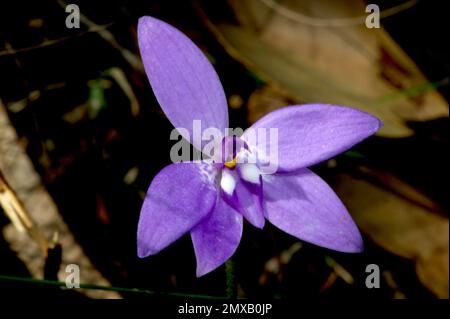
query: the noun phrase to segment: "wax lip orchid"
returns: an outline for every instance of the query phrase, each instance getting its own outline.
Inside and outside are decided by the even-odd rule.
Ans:
[[[142,258],[157,253],[190,231],[197,262],[197,276],[201,276],[217,268],[233,255],[241,239],[244,218],[254,226],[262,228],[266,220],[291,235],[320,246],[343,252],[360,252],[364,248],[360,233],[345,207],[330,187],[307,167],[328,159],[348,149],[374,133],[381,127],[381,121],[365,112],[346,107],[324,104],[305,104],[286,107],[269,113],[246,130],[241,137],[227,136],[219,141],[226,151],[222,164],[215,162],[187,162],[171,164],[160,171],[152,181],[142,207],[137,233],[138,255]],[[192,133],[192,122],[199,119],[204,126],[225,130],[228,126],[228,113],[226,97],[219,79],[212,65],[193,42],[178,30],[164,22],[151,17],[141,17],[138,26],[138,41],[145,69],[155,95],[167,117],[176,128],[185,128],[187,133]],[[265,174],[262,167],[264,156],[260,149],[274,147],[272,139],[253,139],[249,133],[259,129],[277,129],[277,160],[276,171],[272,174]],[[201,148],[190,134],[184,134],[195,147]],[[247,161],[250,156],[257,160]]]

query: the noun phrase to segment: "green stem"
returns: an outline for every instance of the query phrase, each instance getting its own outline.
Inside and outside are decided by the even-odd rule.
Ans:
[[[233,258],[231,258],[225,263],[226,279],[226,297],[231,299],[235,299],[237,296],[237,286],[235,270],[235,264]]]
[[[107,286],[98,285],[90,284],[80,284],[80,289],[90,289],[110,291],[124,292],[131,293],[137,293],[158,296],[165,295],[163,296],[184,297],[204,299],[224,299],[224,297],[204,295],[194,294],[187,294],[171,292],[157,292],[153,291],[134,288],[130,288]],[[0,280],[19,282],[31,284],[37,284],[49,286],[66,287],[66,282],[41,279],[18,277],[12,276],[0,275]]]

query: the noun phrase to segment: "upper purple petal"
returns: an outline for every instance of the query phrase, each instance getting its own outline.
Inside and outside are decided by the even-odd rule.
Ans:
[[[220,198],[218,198],[216,205],[212,213],[200,223],[192,229],[191,234],[197,261],[197,276],[199,277],[210,272],[220,266],[232,256],[236,250],[241,239],[243,226],[243,220],[241,215]]]
[[[138,254],[141,258],[157,253],[172,243],[184,234],[188,232],[213,210],[217,195],[217,191],[207,175],[201,169],[201,164],[193,163],[176,163],[165,167],[153,180],[149,188],[141,210],[137,236]]]
[[[374,133],[380,128],[381,122],[370,114],[348,107],[323,104],[306,104],[282,108],[268,114],[252,125],[250,129],[244,133],[243,137],[249,144],[250,130],[277,128],[278,132],[278,164],[278,172],[288,172],[313,165],[330,158],[348,149]],[[268,155],[275,145],[271,141],[268,132],[265,140],[256,140],[258,151],[265,148]]]
[[[226,97],[219,79],[212,65],[198,47],[186,36],[175,28],[164,22],[152,17],[147,16],[139,18],[138,29],[138,42],[145,69],[154,93],[166,115],[175,127],[187,129],[190,133],[190,139],[185,136],[192,144],[192,126],[193,120],[201,120],[202,129],[213,127],[223,131],[228,125],[228,113]]]
[[[341,201],[329,186],[319,177],[306,168],[295,174],[277,174],[264,176],[263,184],[265,211],[266,217],[270,222],[282,230],[302,240],[331,249],[344,252],[359,252],[363,250],[362,238],[354,222]]]

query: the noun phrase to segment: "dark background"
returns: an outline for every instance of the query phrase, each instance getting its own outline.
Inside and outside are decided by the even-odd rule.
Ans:
[[[26,150],[69,228],[95,266],[114,286],[147,289],[154,291],[221,296],[226,294],[226,273],[223,267],[199,279],[195,277],[195,258],[189,236],[185,237],[155,256],[141,260],[136,257],[136,229],[143,196],[154,175],[170,162],[168,137],[172,128],[155,99],[145,75],[130,66],[116,49],[82,24],[80,29],[66,29],[63,24],[67,15],[56,1],[3,1],[0,5],[0,53],[10,46],[19,52],[0,56],[0,96],[5,105],[26,98],[31,91],[39,90],[43,92],[39,98],[31,101],[19,112],[8,110],[8,114],[20,137],[25,141]],[[280,298],[372,298],[389,299],[395,297],[395,290],[383,281],[382,288],[369,290],[365,286],[365,265],[375,263],[394,274],[399,288],[407,298],[437,298],[416,277],[414,262],[391,253],[365,237],[366,251],[360,255],[347,255],[320,248],[306,243],[277,274],[263,274],[266,261],[280,254],[298,240],[269,225],[262,232],[246,224],[242,241],[233,261],[240,296]],[[227,94],[239,94],[244,102],[261,83],[242,65],[229,56],[204,25],[189,1],[87,1],[71,1],[80,5],[82,14],[112,32],[121,46],[137,54],[136,23],[140,16],[151,15],[173,24],[185,32],[212,57]],[[441,209],[445,217],[449,207],[447,174],[448,118],[411,124],[416,133],[413,137],[392,140],[378,137],[370,138],[354,149],[365,156],[364,164],[390,171],[429,196]],[[419,1],[414,8],[382,20],[382,25],[414,61],[432,82],[447,78],[447,84],[439,87],[439,92],[448,100],[448,34],[444,24],[449,14],[444,1]],[[15,293],[22,296],[50,295],[60,298],[85,298],[81,294],[35,284],[0,281],[0,294]],[[93,87],[105,78],[112,85],[104,90],[103,109],[72,123],[63,120],[63,115],[92,99]],[[0,274],[25,277],[30,276],[25,266],[0,235]],[[128,98],[107,71],[113,67],[120,68],[126,76],[139,102],[140,112],[138,116],[131,115]],[[322,164],[313,169],[331,183],[338,172],[349,170],[359,162],[355,159],[344,155],[338,157],[339,167],[332,169]],[[330,256],[354,277],[352,285],[339,278],[324,291],[323,286],[329,276],[330,268],[323,256]],[[230,109],[230,127],[248,127],[247,108]],[[137,178],[129,185],[122,179],[132,167],[138,168]],[[152,298],[138,293],[121,293],[124,298]],[[376,1],[382,9],[401,1]],[[49,39],[61,39],[57,43],[42,47],[38,45]],[[30,21],[43,20],[42,26],[34,27]],[[49,139],[54,144],[50,150],[44,146]],[[54,83],[62,83],[62,87],[47,89]],[[0,214],[0,226],[9,222]]]

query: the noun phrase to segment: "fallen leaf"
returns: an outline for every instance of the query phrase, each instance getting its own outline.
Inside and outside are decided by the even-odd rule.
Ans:
[[[363,233],[380,246],[394,254],[415,261],[418,277],[424,285],[437,296],[441,298],[448,298],[449,280],[449,223],[448,219],[391,192],[362,179],[356,178],[347,174],[341,174],[334,188],[349,210],[352,216]]]
[[[269,84],[287,90],[297,103],[330,103],[350,106],[369,112],[383,120],[384,124],[378,135],[388,137],[405,137],[413,134],[406,121],[424,121],[448,116],[448,106],[442,96],[433,89],[417,91],[415,95],[411,97],[411,88],[422,87],[429,82],[415,64],[387,33],[383,28],[369,30],[363,23],[347,26],[326,27],[311,25],[310,21],[337,18],[335,17],[351,18],[357,16],[365,16],[365,6],[362,0],[353,0],[344,2],[332,1],[301,1],[287,0],[282,2],[282,10],[268,7],[266,1],[243,1],[231,0],[226,2],[234,14],[227,19],[214,20],[214,15],[209,13],[206,1],[196,1],[196,8],[205,23],[228,53]],[[261,107],[257,113],[266,113],[272,110]],[[297,16],[303,17],[303,21],[296,21]],[[250,118],[256,117],[250,113]]]

